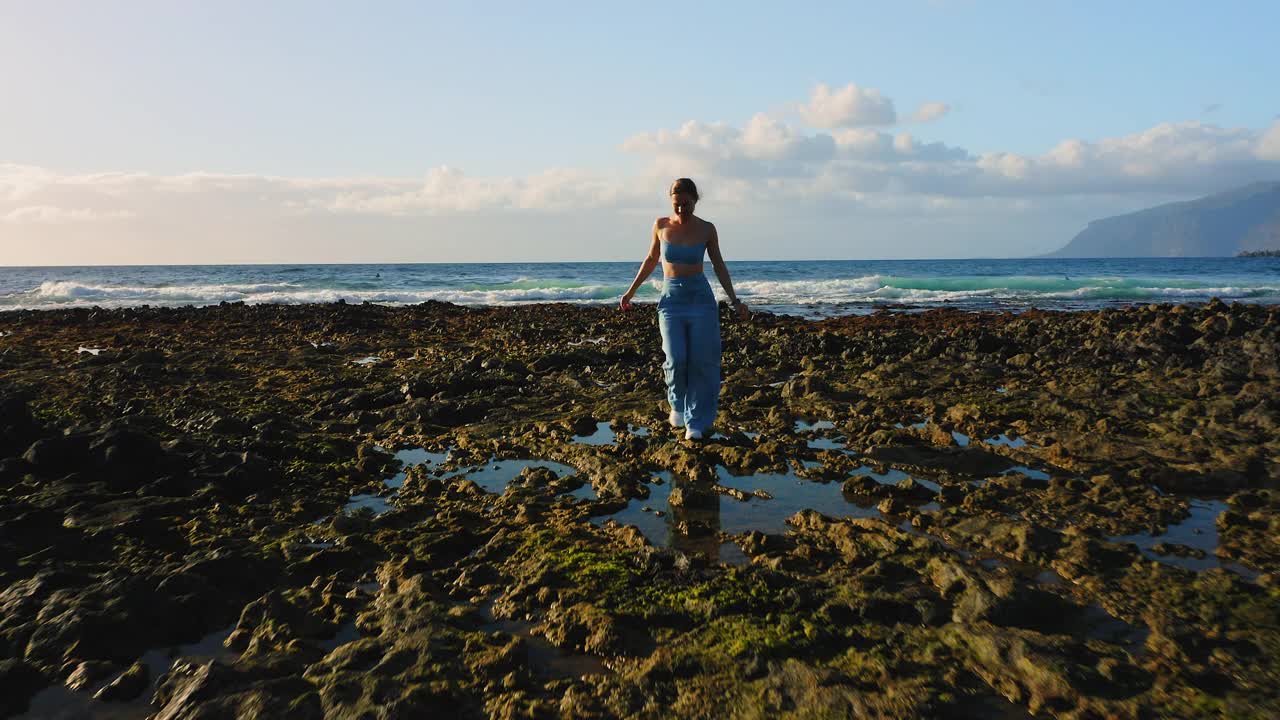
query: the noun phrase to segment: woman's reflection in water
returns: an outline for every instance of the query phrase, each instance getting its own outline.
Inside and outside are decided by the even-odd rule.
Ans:
[[[673,476],[670,500],[668,529],[670,546],[689,555],[697,554],[712,562],[719,562],[721,545],[719,534],[721,526],[720,495],[714,489],[713,481]]]

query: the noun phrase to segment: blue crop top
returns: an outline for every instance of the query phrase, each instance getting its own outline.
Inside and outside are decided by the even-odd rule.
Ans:
[[[661,253],[663,261],[679,264],[699,264],[703,262],[703,254],[706,248],[705,242],[694,245],[675,245],[666,240],[661,240]]]

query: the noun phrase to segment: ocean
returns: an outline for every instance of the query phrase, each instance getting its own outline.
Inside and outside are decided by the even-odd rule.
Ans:
[[[754,309],[813,317],[869,313],[885,307],[905,311],[944,306],[970,310],[1024,310],[1030,308],[1080,310],[1133,304],[1205,302],[1214,296],[1227,301],[1280,304],[1280,258],[1138,258],[1134,259],[1036,259],[745,261],[728,263],[737,293]],[[359,302],[410,304],[433,300],[472,305],[498,305],[549,302],[615,304],[640,267],[638,262],[578,263],[356,264],[0,267],[0,319],[4,310],[91,307],[210,305],[222,302],[268,303]],[[661,282],[659,273],[643,286],[635,301],[656,302]],[[707,264],[707,272],[719,297],[725,297]]]

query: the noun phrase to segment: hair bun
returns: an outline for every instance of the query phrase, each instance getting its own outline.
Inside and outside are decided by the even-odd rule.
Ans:
[[[696,185],[692,179],[686,177],[682,177],[675,180],[672,185],[670,191],[672,195],[683,192],[692,195],[697,201],[700,197]]]

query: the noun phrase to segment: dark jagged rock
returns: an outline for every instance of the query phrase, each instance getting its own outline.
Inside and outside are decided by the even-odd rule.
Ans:
[[[94,694],[94,699],[106,702],[126,701],[137,697],[148,687],[150,676],[147,666],[139,662],[132,665],[117,677]]]
[[[103,712],[87,693],[125,696],[141,662],[174,661],[153,687],[113,709],[165,717],[393,717],[720,716],[742,707],[761,716],[965,717],[1031,711],[1062,717],[1270,717],[1280,712],[1276,580],[1280,570],[1280,404],[1280,309],[1217,303],[1068,313],[886,312],[816,321],[761,314],[740,324],[723,307],[724,385],[716,436],[692,445],[667,424],[653,311],[555,305],[502,308],[342,305],[15,311],[1,319],[25,338],[7,351],[0,426],[0,675],[24,681],[0,699],[16,708],[49,682]],[[88,363],[65,350],[97,336],[114,351]],[[434,460],[406,467],[395,453],[419,446]],[[345,509],[354,495],[387,503],[386,512]],[[606,419],[615,437],[587,440]],[[798,430],[797,418],[832,424]]]
[[[0,458],[13,453],[33,442],[40,433],[40,429],[31,414],[25,399],[11,395],[0,393]]]

